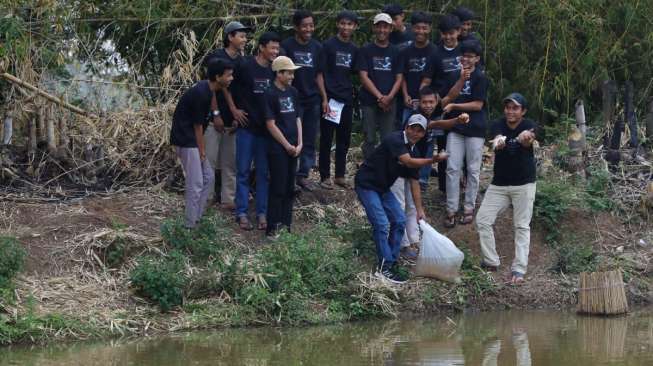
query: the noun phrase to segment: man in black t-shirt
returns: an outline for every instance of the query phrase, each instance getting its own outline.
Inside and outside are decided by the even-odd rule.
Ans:
[[[459,20],[456,16],[448,15],[441,18],[438,26],[440,34],[441,41],[432,55],[422,78],[421,87],[427,86],[439,93],[440,97],[445,98],[451,88],[455,83],[459,76],[462,68],[459,40],[460,29],[461,25]],[[446,178],[447,160],[438,164],[438,176],[439,190],[446,195]],[[433,134],[436,140],[438,151],[446,150],[446,143],[447,139],[446,132],[440,129],[434,129]]]
[[[493,122],[491,132],[493,147],[495,151],[494,174],[492,181],[486,192],[480,208],[476,217],[476,224],[479,235],[482,257],[482,266],[490,270],[496,270],[500,263],[499,257],[496,250],[493,228],[498,213],[512,205],[515,245],[515,256],[511,269],[512,275],[511,282],[515,284],[523,282],[527,267],[530,242],[530,226],[536,190],[536,168],[533,147],[536,135],[537,125],[532,120],[524,118],[527,111],[527,101],[520,93],[513,93],[504,99],[504,117]]]
[[[463,214],[459,221],[462,224],[470,224],[473,220],[479,184],[483,149],[486,133],[486,102],[488,82],[484,72],[477,65],[480,59],[481,51],[481,45],[476,41],[464,41],[461,46],[463,69],[458,80],[443,101],[443,109],[445,113],[445,119],[454,118],[463,113],[469,114],[470,120],[467,124],[454,126],[447,135],[447,150],[451,156],[448,160],[446,173],[447,179],[447,216],[445,220],[445,227],[453,227],[456,223],[456,214],[459,210],[460,196],[460,181],[464,168],[467,176],[463,206]]]
[[[352,41],[353,32],[358,28],[358,18],[355,12],[345,10],[338,14],[336,19],[338,34],[323,43],[323,58],[324,65],[323,69],[324,81],[327,97],[326,113],[332,112],[328,106],[329,100],[343,104],[340,119],[338,123],[322,118],[320,124],[320,141],[319,168],[321,181],[320,186],[326,189],[333,189],[330,178],[331,150],[334,132],[336,136],[335,159],[335,176],[334,183],[346,189],[350,188],[345,179],[346,167],[346,158],[350,143],[353,112],[353,88],[352,77],[356,69],[356,64],[359,50]]]
[[[215,123],[208,126],[204,136],[207,156],[211,164],[221,175],[216,179],[219,197],[215,200],[221,202],[223,209],[231,210],[235,209],[236,169],[235,161],[236,145],[235,128],[239,121],[247,118],[245,112],[237,107],[233,100],[233,91],[234,85],[240,82],[235,78],[229,87],[216,95],[216,100],[212,100],[212,108],[220,110],[220,116],[216,118]],[[217,49],[207,56],[205,60],[222,59],[229,61],[234,65],[234,69],[238,69],[238,64],[244,52],[244,48],[247,41],[247,33],[250,29],[239,22],[233,21],[226,25],[223,32],[224,36],[223,42],[224,48]],[[211,189],[210,196],[214,193]],[[239,117],[234,119],[234,115]]]
[[[270,237],[275,237],[279,234],[282,227],[290,231],[292,219],[292,209],[294,198],[295,177],[297,166],[297,160],[303,149],[302,124],[302,106],[299,102],[299,93],[291,84],[294,78],[294,72],[301,67],[296,66],[291,59],[285,56],[279,56],[272,62],[272,69],[275,73],[275,79],[272,85],[265,93],[264,111],[267,129],[271,137],[268,146],[268,161],[270,169],[270,187],[268,209],[268,218],[269,222],[266,234]]]
[[[392,25],[392,20],[388,14],[380,13],[373,18],[373,28],[375,35],[375,40],[361,48],[358,60],[358,67],[361,83],[359,98],[361,106],[363,130],[365,139],[362,148],[364,157],[369,157],[377,143],[377,133],[383,139],[394,130],[397,104],[395,98],[400,89],[403,76],[399,58],[399,51],[397,47],[389,43],[389,35]]]
[[[305,145],[299,160],[299,167],[297,173],[297,185],[309,191],[316,189],[315,184],[308,180],[309,171],[315,164],[315,153],[317,133],[319,128],[321,114],[327,112],[327,98],[323,78],[322,45],[312,37],[315,29],[313,14],[307,10],[297,10],[293,15],[292,20],[294,27],[295,35],[284,40],[281,45],[287,56],[297,65],[302,67],[294,75],[293,87],[298,90],[302,113],[301,117],[303,125],[303,138]]]
[[[245,124],[240,125],[236,133],[236,167],[237,173],[236,196],[236,215],[240,228],[244,230],[252,230],[253,226],[250,221],[248,215],[251,165],[253,161],[256,171],[256,215],[259,230],[265,230],[267,226],[268,182],[268,167],[266,147],[267,141],[264,117],[262,109],[264,92],[269,88],[275,77],[269,64],[279,55],[280,39],[276,33],[266,32],[259,38],[257,55],[243,58],[236,73],[239,83],[234,85],[236,105],[248,115]]]
[[[211,117],[219,117],[220,113],[217,109],[211,109],[211,100],[215,97],[215,93],[227,88],[233,79],[233,65],[227,61],[221,60],[210,60],[207,66],[207,80],[200,81],[184,92],[175,109],[171,130],[170,143],[176,147],[177,154],[181,161],[185,176],[185,226],[192,229],[196,226],[204,212],[207,203],[209,192],[214,182],[214,170],[207,158],[204,142],[204,132]]]
[[[398,4],[390,4],[385,6],[384,5],[382,12],[388,14],[392,19],[392,23],[393,29],[389,37],[390,43],[402,49],[411,45],[415,39],[415,35],[404,23],[406,17],[402,6]]]
[[[464,6],[460,6],[453,10],[451,14],[457,16],[461,23],[461,30],[459,40],[461,42],[468,40],[479,40],[477,36],[473,33],[473,23],[475,16],[474,12],[470,9]]]
[[[416,209],[416,222],[425,218],[418,179],[418,168],[429,165],[443,158],[440,156],[424,157],[423,151],[416,146],[425,135],[427,126],[427,120],[423,115],[415,114],[409,119],[404,130],[390,133],[362,164],[355,177],[355,190],[359,199],[365,210],[369,221],[373,229],[373,237],[376,245],[378,261],[378,267],[377,276],[384,278],[395,283],[401,283],[405,281],[397,275],[393,268],[397,261],[406,223],[405,213],[397,199],[390,189],[399,176],[409,180],[411,193]]]

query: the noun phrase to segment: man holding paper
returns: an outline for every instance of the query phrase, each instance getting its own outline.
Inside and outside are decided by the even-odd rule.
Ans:
[[[350,188],[345,180],[346,164],[346,158],[350,143],[353,111],[353,92],[352,75],[355,71],[358,48],[352,42],[352,34],[358,26],[358,16],[353,12],[345,10],[340,12],[336,18],[338,34],[323,43],[323,59],[325,63],[323,70],[326,97],[322,101],[323,116],[320,126],[320,138],[319,169],[321,181],[320,186],[326,189],[332,189],[330,165],[331,161],[331,149],[334,132],[336,136],[335,167],[335,184],[344,188]]]

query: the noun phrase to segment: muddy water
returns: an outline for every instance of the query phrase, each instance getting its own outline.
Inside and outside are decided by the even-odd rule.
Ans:
[[[653,365],[653,309],[644,309],[625,317],[611,318],[579,317],[572,313],[547,311],[535,312],[506,312],[469,314],[448,318],[443,317],[404,321],[382,321],[306,328],[282,329],[266,328],[193,333],[149,339],[60,346],[0,349],[0,364],[5,365],[241,365],[449,365],[549,365],[563,366],[606,365]]]

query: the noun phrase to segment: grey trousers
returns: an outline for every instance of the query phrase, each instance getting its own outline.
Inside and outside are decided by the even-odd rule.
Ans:
[[[484,142],[484,138],[464,136],[455,132],[450,132],[447,137],[447,145],[446,149],[449,154],[447,161],[446,178],[447,212],[451,213],[455,213],[459,211],[460,189],[460,181],[465,159],[467,163],[467,182],[465,191],[463,208],[467,212],[473,212],[475,207],[476,200],[479,187],[480,171],[481,167]]]
[[[410,182],[409,180],[399,177],[391,187],[391,191],[399,202],[402,208],[404,208],[406,216],[406,224],[404,236],[403,235],[401,246],[404,247],[414,244],[419,244],[420,240],[420,233],[417,218],[417,213],[415,204],[413,200]]]
[[[220,133],[214,128],[212,124],[209,124],[204,135],[207,159],[214,169],[220,169],[221,177],[221,198],[220,202],[224,204],[230,203],[234,203],[236,184],[236,165],[235,161],[236,147],[236,137],[235,133],[231,134],[227,133]],[[208,198],[213,197],[215,188],[213,184],[210,188]]]
[[[190,148],[176,147],[177,156],[179,157],[185,174],[185,224],[187,228],[192,228],[196,226],[204,212],[208,199],[210,189],[214,184],[214,171],[208,159],[201,161],[198,148]]]
[[[368,158],[372,153],[377,144],[377,134],[380,134],[380,140],[382,140],[395,129],[396,109],[396,103],[392,102],[390,111],[385,112],[375,105],[367,106],[361,106],[364,138],[362,149],[363,154],[365,158]]]

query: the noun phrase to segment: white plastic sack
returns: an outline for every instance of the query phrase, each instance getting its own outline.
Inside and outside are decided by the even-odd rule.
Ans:
[[[450,239],[436,231],[436,230],[423,220],[420,220],[419,225],[422,232],[421,246],[415,272],[416,276],[433,277],[445,281],[457,283],[461,281],[459,275],[459,270],[464,258],[463,252],[458,249]]]

